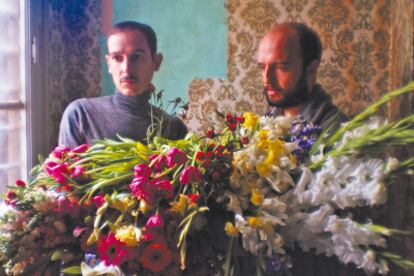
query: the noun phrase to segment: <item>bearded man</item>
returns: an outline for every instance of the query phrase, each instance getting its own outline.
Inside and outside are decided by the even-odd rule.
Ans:
[[[318,68],[321,60],[322,52],[322,45],[318,34],[303,23],[287,22],[275,26],[264,36],[259,45],[257,61],[262,73],[263,84],[265,88],[264,93],[268,103],[271,108],[267,114],[272,116],[283,115],[291,117],[298,116],[307,122],[325,128],[333,123],[342,122],[348,118],[332,103],[331,98],[316,81]]]

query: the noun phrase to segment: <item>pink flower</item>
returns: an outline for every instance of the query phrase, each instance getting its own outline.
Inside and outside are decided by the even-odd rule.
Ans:
[[[98,195],[93,197],[93,201],[97,208],[100,208],[105,202],[105,196],[102,194]]]
[[[98,251],[100,254],[100,259],[104,262],[106,266],[113,265],[118,265],[123,263],[127,261],[133,257],[133,253],[132,248],[129,247],[124,243],[116,239],[115,235],[112,233],[107,236],[102,238],[98,243]]]
[[[164,221],[162,217],[162,216],[157,213],[149,218],[146,223],[146,227],[149,228],[162,228],[164,225]]]
[[[193,166],[188,166],[186,167],[185,167],[181,174],[180,178],[180,182],[184,185],[188,184],[192,182],[200,182],[201,180],[201,174],[197,167]]]
[[[148,181],[150,177],[151,173],[152,172],[150,167],[146,164],[137,164],[134,168],[134,176],[135,178],[139,178],[143,180]]]
[[[153,165],[156,170],[160,171],[164,169],[167,165],[167,157],[163,155],[158,155],[154,154],[149,157],[149,159],[151,162],[154,161],[154,163]]]
[[[172,198],[173,196],[173,187],[170,181],[168,180],[159,179],[155,179],[151,181],[152,186],[155,193],[155,195],[158,200],[166,198]]]
[[[66,156],[66,155],[70,150],[70,148],[66,146],[57,146],[57,148],[56,146],[52,152],[53,156],[59,159],[61,159]]]
[[[153,197],[151,188],[148,181],[143,179],[138,178],[134,178],[132,182],[129,185],[129,191],[130,189],[132,195],[136,197],[138,199],[142,199],[149,203],[152,202]]]
[[[83,167],[79,166],[76,166],[72,168],[72,171],[70,176],[74,178],[81,176],[85,173],[85,169]]]
[[[82,153],[86,152],[89,148],[89,145],[87,144],[83,144],[78,146],[72,150],[71,149],[71,153]]]
[[[167,153],[167,165],[169,169],[175,165],[177,165],[178,166],[187,162],[188,158],[185,152],[182,151],[176,148],[171,148]]]
[[[62,184],[66,184],[67,182],[66,176],[70,174],[70,171],[67,163],[58,163],[53,161],[49,161],[45,163],[45,171],[51,176],[59,183]]]

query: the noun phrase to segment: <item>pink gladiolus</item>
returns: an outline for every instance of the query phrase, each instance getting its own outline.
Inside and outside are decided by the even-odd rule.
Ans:
[[[52,153],[54,157],[59,158],[57,159],[62,159],[70,150],[70,148],[66,146],[59,146],[55,147]]]
[[[164,221],[161,215],[157,214],[156,214],[152,216],[147,220],[146,225],[147,228],[162,228],[164,225]]]
[[[130,189],[132,195],[136,197],[138,199],[142,199],[146,201],[147,202],[153,202],[153,195],[152,190],[149,184],[149,182],[143,179],[138,178],[134,178],[132,182],[129,185],[129,191]]]
[[[188,158],[185,152],[182,151],[176,148],[171,148],[167,153],[167,165],[169,169],[175,165],[179,165],[178,166],[187,162]]]
[[[89,148],[89,145],[87,144],[83,144],[78,146],[72,150],[71,149],[71,153],[82,153],[86,152]]]
[[[66,162],[64,163],[58,163],[51,161],[49,161],[45,163],[45,171],[57,181],[58,183],[63,184],[67,183],[67,180],[65,176],[70,174],[70,171]]]
[[[201,180],[201,174],[197,167],[193,166],[188,166],[186,167],[185,167],[181,174],[180,178],[180,182],[184,185],[188,184],[192,182],[200,182]]]
[[[72,168],[72,171],[70,176],[74,178],[81,176],[85,173],[85,169],[83,167],[79,166],[76,166]]]
[[[151,155],[149,158],[150,161],[156,160],[155,161],[154,165],[153,165],[156,170],[160,171],[164,169],[167,165],[167,157],[163,155]]]
[[[151,173],[152,172],[150,167],[146,164],[137,164],[134,168],[134,178],[139,178],[145,181],[148,181],[150,177]]]

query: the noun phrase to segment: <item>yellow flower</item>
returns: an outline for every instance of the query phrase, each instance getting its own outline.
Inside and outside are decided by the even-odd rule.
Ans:
[[[172,207],[171,208],[173,212],[179,213],[182,215],[184,214],[187,209],[190,200],[189,197],[183,194],[180,194],[179,196],[179,200],[171,203]]]
[[[267,130],[263,130],[263,129],[259,131],[258,136],[259,140],[264,140],[268,139],[268,135],[269,131]]]
[[[146,202],[145,200],[140,200],[139,206],[139,210],[144,214],[146,214],[150,209],[151,211],[151,205]]]
[[[225,226],[225,230],[227,234],[228,235],[232,237],[237,237],[239,233],[239,230],[230,222],[226,222]]]
[[[120,211],[121,212],[125,212],[131,207],[135,204],[134,199],[133,199],[129,197],[122,197],[120,198],[113,198],[111,201],[111,207],[116,209]]]
[[[250,197],[250,202],[256,206],[260,206],[262,203],[264,199],[264,195],[262,194],[260,190],[258,190],[254,189],[252,192],[251,199]]]
[[[258,121],[258,115],[254,113],[250,112],[245,112],[243,115],[243,116],[245,120],[243,124],[242,124],[243,126],[252,130],[255,129]]]
[[[129,246],[137,246],[140,238],[141,236],[141,231],[137,228],[131,225],[128,226],[119,228],[116,232],[115,237],[122,242]]]
[[[266,164],[262,163],[256,165],[256,170],[259,175],[259,176],[263,177],[267,177],[271,175],[272,169],[271,171],[271,167]]]
[[[263,224],[260,218],[258,217],[248,217],[248,224],[252,227],[259,228],[263,226]]]

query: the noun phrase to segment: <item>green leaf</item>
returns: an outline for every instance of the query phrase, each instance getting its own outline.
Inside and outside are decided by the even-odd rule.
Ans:
[[[61,250],[57,250],[55,251],[54,251],[51,257],[51,261],[56,261],[60,260],[62,255],[62,251]]]
[[[67,274],[76,275],[81,275],[81,270],[80,266],[70,266],[72,267],[68,267],[64,269],[63,270],[62,272]]]

